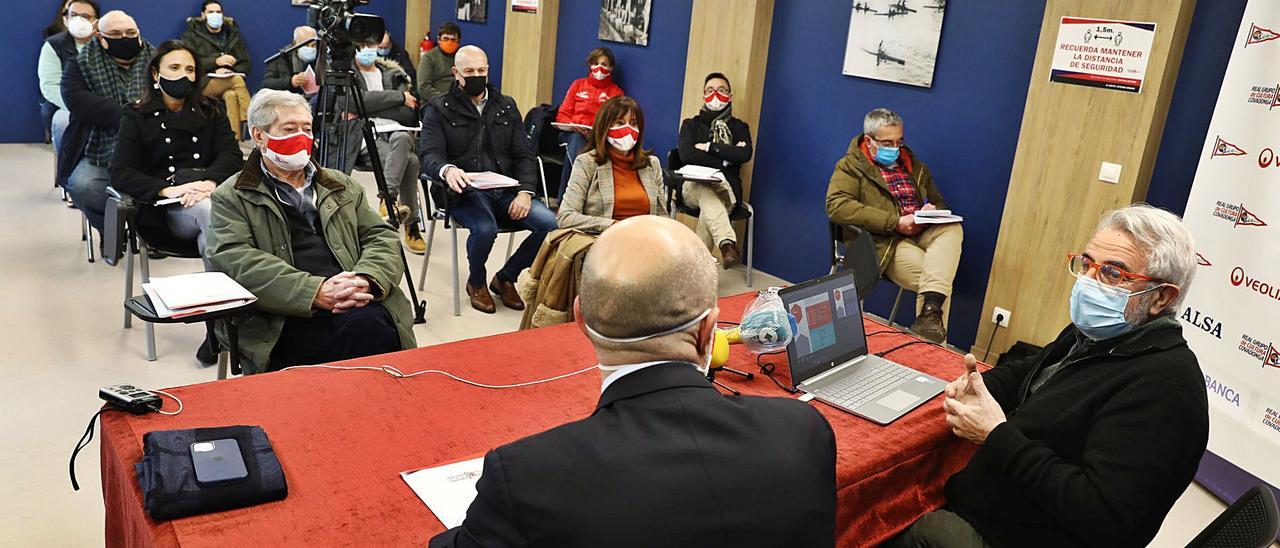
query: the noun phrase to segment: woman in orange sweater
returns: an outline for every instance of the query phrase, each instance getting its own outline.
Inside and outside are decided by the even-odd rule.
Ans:
[[[608,100],[599,110],[593,122],[594,128],[608,128],[603,131],[596,131],[586,151],[574,158],[570,178],[557,216],[560,229],[576,229],[593,234],[599,234],[618,221],[634,216],[646,214],[667,215],[663,198],[663,172],[658,158],[642,148],[644,121],[642,110],[634,99],[623,96]]]
[[[600,107],[608,100],[624,94],[623,90],[613,81],[612,74],[616,67],[614,53],[606,46],[591,51],[587,57],[588,76],[574,81],[567,91],[564,99],[558,108],[555,122],[562,124],[574,124],[578,126],[592,126]],[[576,127],[570,131],[562,131],[561,140],[566,144],[566,155],[560,183],[558,197],[563,201],[572,163],[581,150],[592,140],[592,130],[588,127]]]

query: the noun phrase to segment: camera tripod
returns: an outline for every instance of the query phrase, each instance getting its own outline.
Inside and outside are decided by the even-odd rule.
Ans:
[[[404,250],[398,241],[398,235],[401,224],[397,210],[396,198],[389,192],[381,159],[378,153],[373,121],[368,117],[363,96],[356,80],[357,76],[352,66],[354,48],[350,45],[333,49],[334,60],[329,60],[327,54],[330,50],[327,37],[322,33],[318,39],[316,67],[319,89],[316,102],[316,122],[314,126],[320,129],[318,143],[320,154],[320,165],[327,166],[330,152],[331,124],[334,132],[343,131],[337,152],[340,156],[338,165],[345,168],[348,161],[355,161],[345,157],[348,136],[345,123],[360,123],[362,137],[367,151],[378,191],[377,195],[385,203],[389,216],[388,222],[397,235],[397,241],[409,294],[409,299],[414,309],[414,324],[426,323],[426,301],[418,298]],[[355,120],[348,121],[332,119],[338,117],[339,98],[347,98],[341,103],[348,109],[354,107]]]

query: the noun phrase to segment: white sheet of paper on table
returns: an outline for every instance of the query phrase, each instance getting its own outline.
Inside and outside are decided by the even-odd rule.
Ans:
[[[447,529],[461,525],[466,516],[467,510],[477,495],[476,487],[483,469],[483,457],[414,471],[401,472],[401,477],[436,516]]]

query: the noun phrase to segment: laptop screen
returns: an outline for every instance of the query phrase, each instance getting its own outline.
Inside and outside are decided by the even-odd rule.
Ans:
[[[779,294],[787,310],[796,317],[798,328],[796,335],[787,348],[793,386],[867,353],[867,344],[853,270],[846,270],[841,272],[780,290]]]

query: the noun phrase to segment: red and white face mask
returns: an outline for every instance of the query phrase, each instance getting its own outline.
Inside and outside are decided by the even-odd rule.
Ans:
[[[598,81],[606,79],[610,77],[612,72],[612,70],[601,65],[596,65],[591,67],[589,73],[591,77]]]
[[[714,91],[710,94],[704,96],[704,101],[708,110],[715,111],[721,111],[730,103],[731,99],[729,96]]]
[[[301,131],[281,137],[273,136],[264,132],[267,141],[261,152],[268,159],[282,169],[291,172],[303,169],[310,161],[314,142],[313,137],[310,133]]]
[[[610,129],[607,133],[607,140],[609,144],[621,152],[629,152],[634,148],[638,141],[640,133],[638,129],[630,125],[622,125]]]

